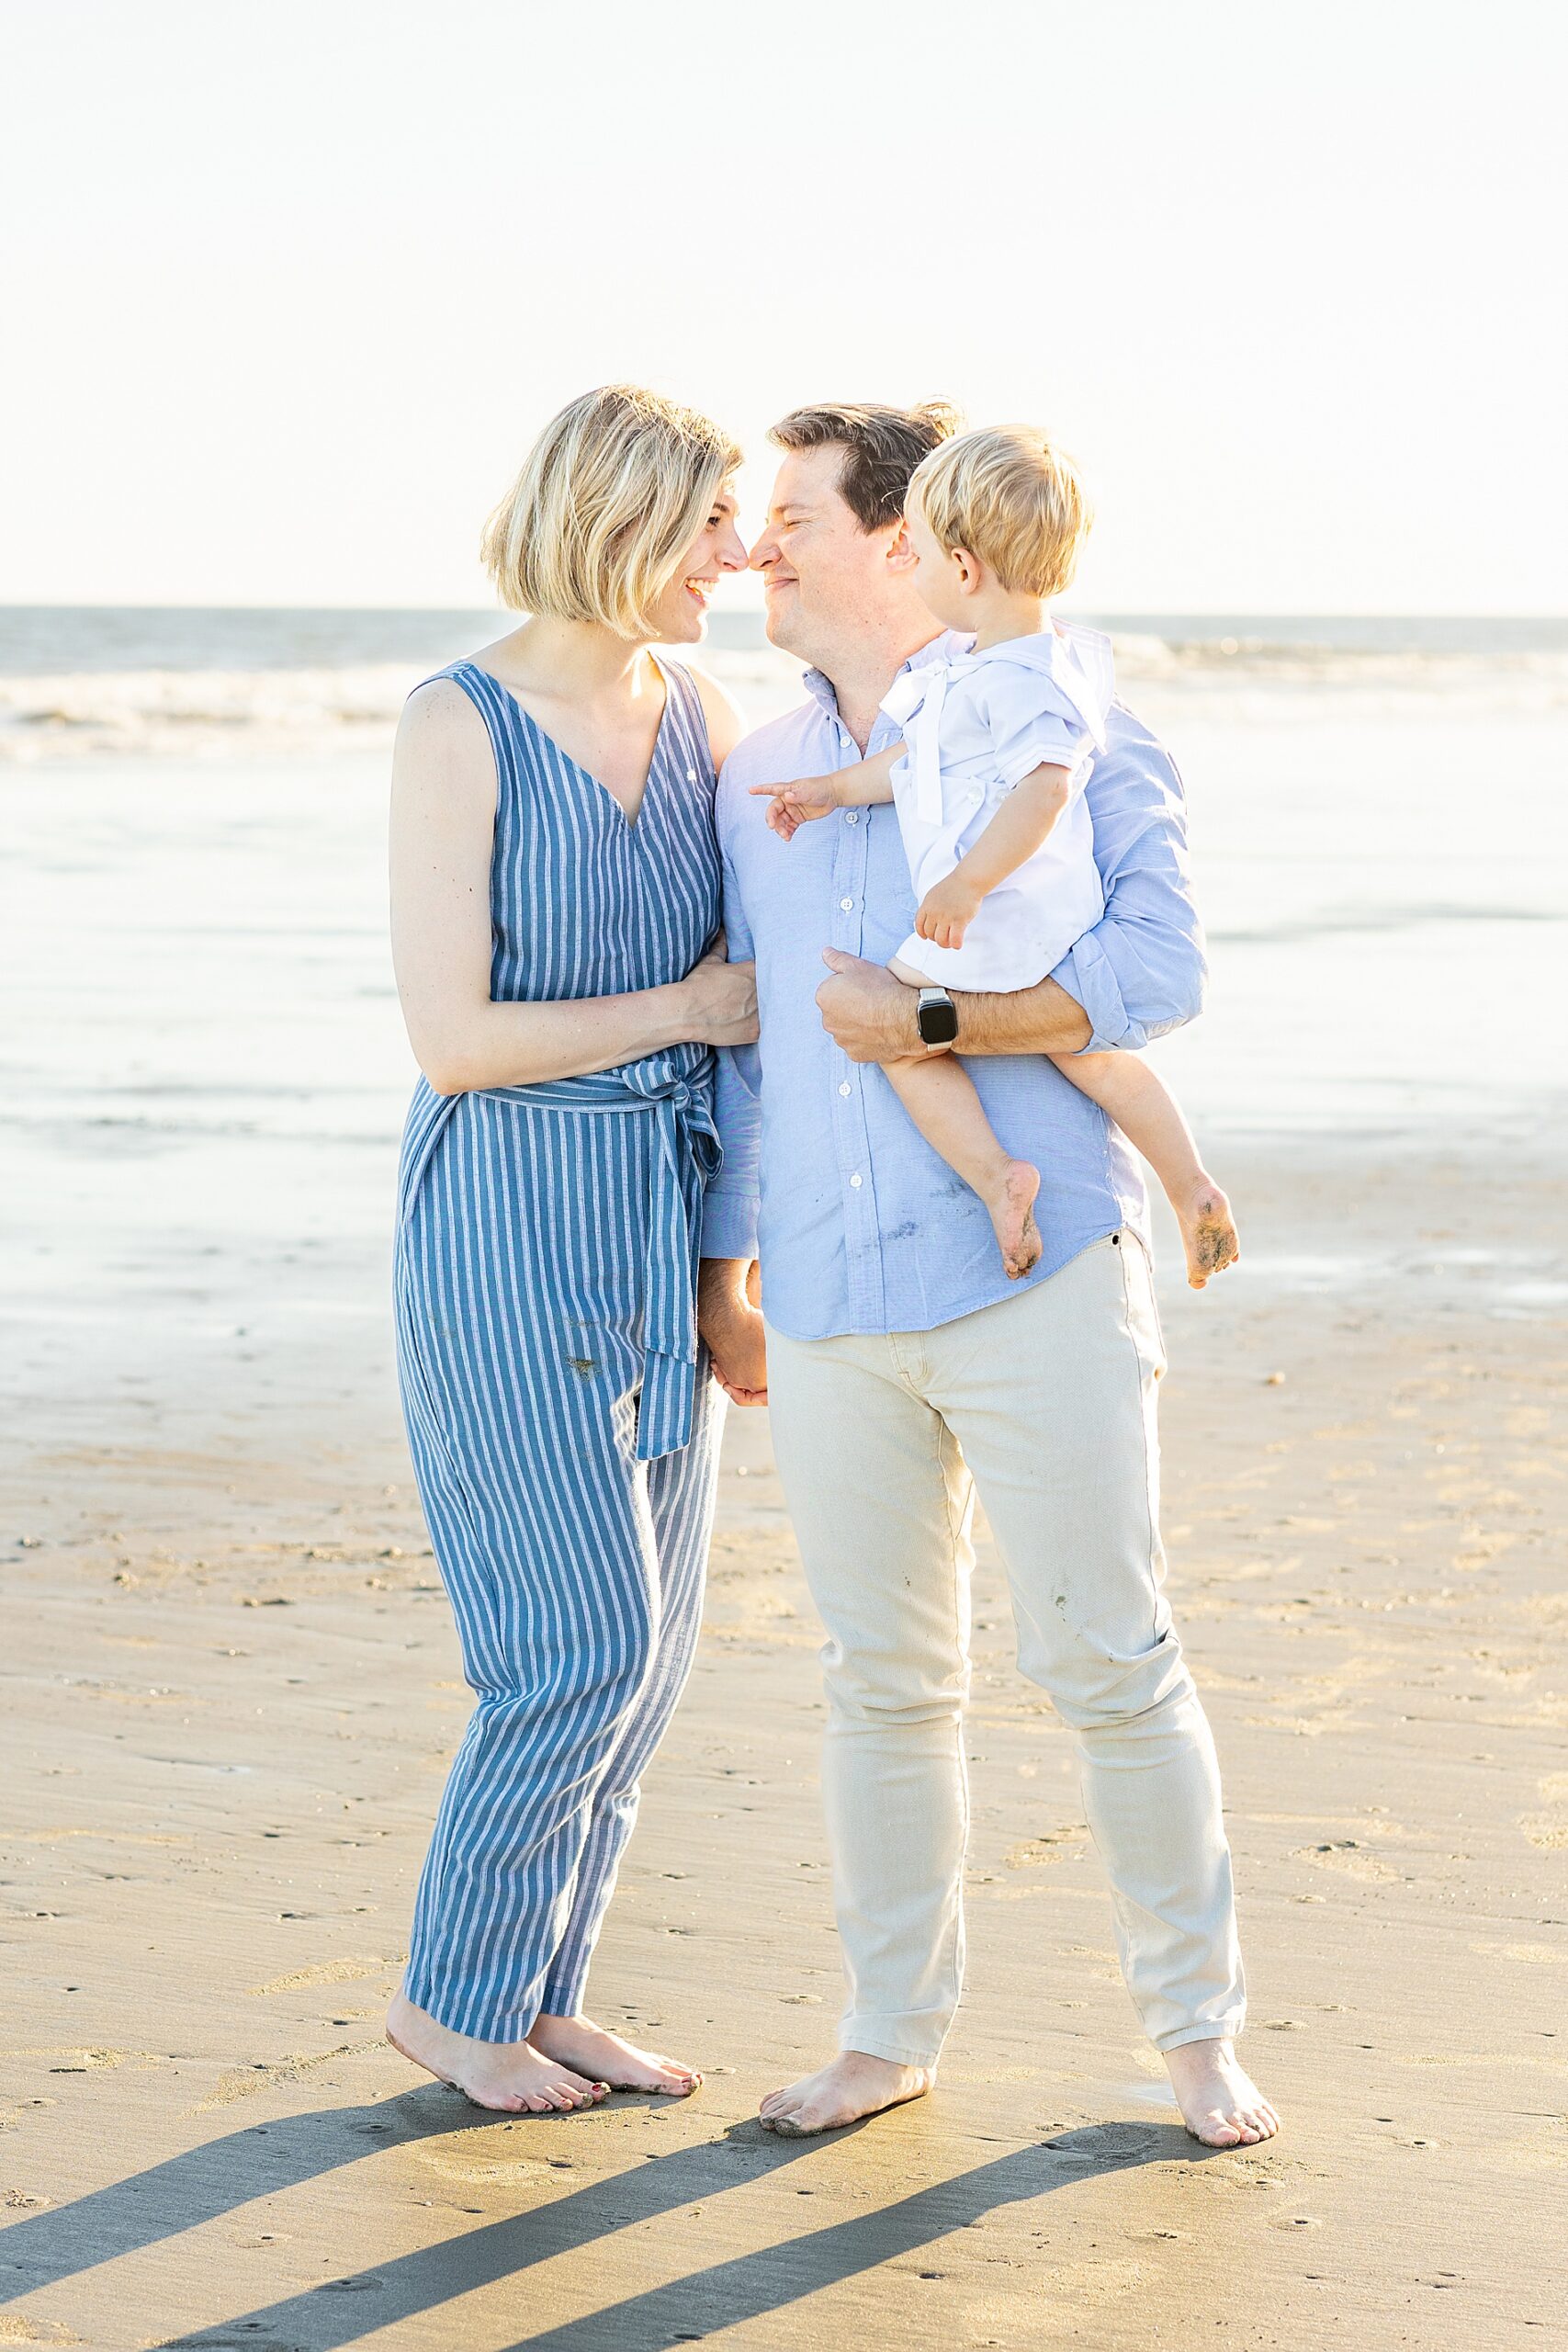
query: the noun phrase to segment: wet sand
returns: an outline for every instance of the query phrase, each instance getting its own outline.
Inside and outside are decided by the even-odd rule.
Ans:
[[[705,1640],[688,1699],[657,1765],[594,1976],[594,2007],[708,2070],[689,2105],[622,2099],[574,2120],[487,2120],[410,2070],[379,2039],[426,1835],[467,1708],[450,1622],[416,1510],[392,1386],[386,1288],[393,1133],[407,1076],[380,934],[379,769],[293,765],[243,790],[195,767],[148,779],[121,763],[6,786],[28,882],[0,940],[9,1238],[0,1559],[4,1566],[6,2017],[0,2037],[0,2344],[500,2352],[527,2344],[614,2352],[705,2339],[750,2347],[1164,2346],[1491,2347],[1558,2335],[1568,2098],[1568,1600],[1562,1577],[1562,1122],[1516,1092],[1460,1125],[1410,1074],[1436,1038],[1366,1017],[1342,1034],[1385,1072],[1290,1126],[1237,1072],[1263,1067],[1231,1021],[1296,999],[1302,965],[1222,948],[1215,1011],[1179,1075],[1243,1215],[1243,1267],[1194,1299],[1161,1227],[1170,1589],[1219,1735],[1254,2007],[1246,2055],[1287,2117],[1283,2139],[1255,2152],[1206,2154],[1183,2137],[1115,1973],[1104,1884],[1086,1838],[1066,1734],[1013,1667],[1006,1594],[987,1545],[976,1578],[969,1994],[934,2098],[829,2142],[774,2143],[751,2121],[759,2097],[825,2052],[840,1999],[818,1797],[817,1632],[772,1467],[765,1416],[731,1416]]]

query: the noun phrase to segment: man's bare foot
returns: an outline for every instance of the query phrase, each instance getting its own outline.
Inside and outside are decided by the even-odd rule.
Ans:
[[[459,2089],[474,2105],[492,2110],[517,2113],[569,2112],[593,2104],[607,2095],[609,2084],[578,2073],[527,2043],[490,2043],[449,2030],[410,2002],[400,1990],[390,2005],[386,2026],[387,2039],[400,2053],[441,2081]]]
[[[1216,2037],[1190,2042],[1163,2052],[1187,2131],[1206,2146],[1225,2147],[1253,2144],[1274,2136],[1280,2128],[1278,2115],[1236,2061],[1232,2041]]]
[[[582,2016],[567,2017],[541,2014],[529,2035],[533,2046],[548,2059],[607,2083],[611,2090],[635,2090],[680,2097],[690,2096],[703,2081],[700,2071],[643,2050]]]
[[[1043,1248],[1032,1210],[1041,1183],[1040,1171],[1030,1163],[1010,1159],[1001,1163],[997,1183],[982,1194],[992,1222],[1009,1278],[1016,1280],[1028,1273],[1039,1261]]]
[[[925,2095],[934,2086],[935,2070],[895,2063],[855,2051],[845,2051],[821,2070],[772,2094],[762,2101],[759,2112],[762,2127],[784,2136],[805,2136],[835,2129]]]
[[[1239,1239],[1227,1195],[1205,1175],[1184,1202],[1173,1202],[1178,1216],[1188,1264],[1190,1286],[1201,1290],[1212,1276],[1227,1269],[1239,1259]]]

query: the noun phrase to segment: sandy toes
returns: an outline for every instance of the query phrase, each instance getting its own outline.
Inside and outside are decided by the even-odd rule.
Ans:
[[[1042,1254],[1042,1243],[1033,1214],[1033,1204],[1042,1182],[1038,1170],[1028,1162],[1009,1160],[999,1190],[985,1200],[1010,1278],[1017,1281],[1032,1270]]]
[[[1204,1288],[1210,1278],[1235,1263],[1239,1257],[1239,1238],[1228,1198],[1222,1189],[1206,1177],[1185,1204],[1174,1202],[1186,1255],[1190,1287]]]

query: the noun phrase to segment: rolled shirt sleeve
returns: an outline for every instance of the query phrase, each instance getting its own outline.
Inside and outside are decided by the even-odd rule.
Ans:
[[[724,1157],[720,1172],[706,1188],[704,1201],[701,1253],[705,1258],[751,1260],[757,1257],[761,1125],[759,1047],[752,1046],[717,1050],[713,1113]],[[749,961],[756,952],[731,862],[727,854],[723,858],[723,920],[729,960]]]
[[[721,1048],[717,1054],[715,1091],[715,1119],[724,1154],[721,1170],[706,1189],[704,1201],[701,1254],[708,1258],[753,1260],[757,1256],[760,1146],[760,1104],[757,1092],[757,1047]]]
[[[1107,748],[1095,758],[1085,788],[1106,906],[1100,921],[1077,941],[1051,976],[1085,1010],[1093,1032],[1086,1050],[1136,1050],[1197,1016],[1202,1008],[1208,969],[1189,864],[1185,793],[1175,763],[1134,715],[1118,703],[1110,715]]]

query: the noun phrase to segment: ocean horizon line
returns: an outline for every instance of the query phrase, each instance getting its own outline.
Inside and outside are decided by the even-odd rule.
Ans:
[[[502,634],[513,617],[502,607],[443,605],[0,605],[0,676],[43,679],[108,673],[315,672],[385,668],[442,668],[490,634]],[[1430,664],[1458,661],[1510,663],[1568,657],[1568,615],[1449,615],[1117,610],[1064,605],[1064,616],[1105,629],[1133,663],[1225,668],[1271,661],[1313,667],[1341,659],[1357,670],[1379,657]],[[748,604],[711,610],[704,643],[712,653],[777,662],[786,658],[768,643],[761,605]]]

